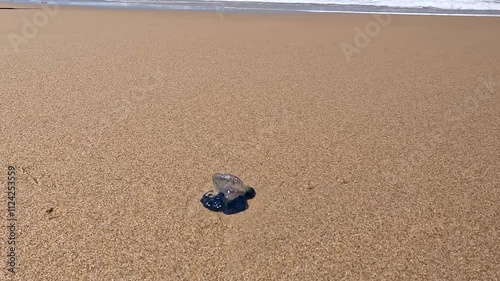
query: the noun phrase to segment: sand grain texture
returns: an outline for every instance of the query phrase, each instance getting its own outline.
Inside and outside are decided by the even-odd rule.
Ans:
[[[0,94],[0,133],[1,185],[5,190],[7,164],[14,164],[19,171],[18,190],[19,222],[19,270],[14,280],[403,280],[492,280],[500,278],[500,184],[500,114],[500,18],[421,17],[393,16],[390,24],[348,63],[339,47],[340,42],[353,43],[355,26],[362,28],[374,18],[367,15],[264,15],[185,12],[103,10],[62,8],[35,37],[15,51],[7,39],[8,32],[21,33],[22,17],[30,19],[37,10],[0,10]],[[234,173],[258,192],[247,211],[230,217],[204,210],[198,199],[211,187],[211,175],[216,172]],[[0,239],[1,257],[6,253],[6,238]],[[4,269],[1,276],[12,278]],[[5,193],[0,197],[4,210]]]

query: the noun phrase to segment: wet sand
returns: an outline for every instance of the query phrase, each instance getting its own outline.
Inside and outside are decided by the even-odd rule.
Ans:
[[[5,267],[1,276],[19,280],[402,280],[491,280],[500,278],[500,164],[500,36],[500,18],[395,16],[377,32],[373,16],[324,14],[243,14],[62,8],[29,38],[23,35],[23,16],[31,23],[36,12],[39,24],[45,21],[39,10],[0,10],[0,81],[1,205],[6,211],[7,165],[17,167],[17,271],[15,278]],[[246,212],[229,216],[207,211],[198,200],[211,188],[211,175],[216,172],[234,173],[258,191]],[[370,42],[355,46],[356,27],[362,29],[372,24]],[[8,230],[3,228],[0,241],[2,264],[6,264]],[[13,32],[26,40],[15,49],[9,39]],[[356,47],[347,61],[341,46]],[[8,225],[5,212],[1,223]]]

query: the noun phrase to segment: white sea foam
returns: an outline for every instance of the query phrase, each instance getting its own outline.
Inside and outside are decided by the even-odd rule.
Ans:
[[[294,3],[317,4],[328,4],[351,5],[387,6],[390,7],[419,8],[433,8],[457,10],[500,10],[500,1],[488,0],[414,0],[410,1],[406,0],[217,0],[223,2],[256,2],[279,3]],[[208,2],[213,0],[204,0]]]
[[[433,8],[453,10],[496,10],[500,11],[500,0],[413,0],[409,1],[405,0],[196,0],[202,2],[263,2],[268,3],[319,4],[353,5],[372,6],[382,6],[402,8]],[[102,0],[100,1],[121,2],[130,2],[139,3],[143,2],[163,4],[176,3],[182,3],[189,4],[190,0],[182,0],[178,1],[174,0]]]
[[[384,0],[12,0],[15,2],[39,2],[44,1],[52,4],[93,6],[104,7],[141,8],[152,9],[209,9],[215,6],[229,11],[233,10],[293,11],[316,12],[353,13],[371,13],[433,15],[448,15],[457,16],[461,15],[474,16],[500,16],[500,0]]]

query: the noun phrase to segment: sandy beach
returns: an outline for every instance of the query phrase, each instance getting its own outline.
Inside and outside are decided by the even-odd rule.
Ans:
[[[0,137],[2,225],[8,225],[7,207],[8,165],[16,168],[16,274],[7,271],[9,227],[0,230],[1,279],[12,280],[494,280],[500,278],[500,36],[500,18],[477,17],[393,16],[382,25],[371,15],[327,14],[261,14],[60,8],[51,14],[37,5],[32,9],[0,9]],[[211,176],[217,172],[233,173],[258,192],[247,211],[230,216],[208,211],[199,201],[204,192],[212,189]],[[357,28],[366,35],[369,42],[362,41]],[[26,22],[37,29],[27,32]]]

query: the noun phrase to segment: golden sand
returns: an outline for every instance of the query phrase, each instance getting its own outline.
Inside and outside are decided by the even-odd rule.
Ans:
[[[39,10],[0,10],[0,108],[1,210],[6,210],[7,165],[14,165],[18,171],[16,200],[18,216],[17,275],[3,269],[0,276],[20,280],[468,280],[492,280],[500,277],[500,164],[500,18],[396,16],[347,61],[340,44],[355,46],[356,26],[362,30],[375,19],[369,15],[307,14],[231,14],[225,13],[112,10],[62,8],[15,50],[10,41],[13,33],[22,36],[23,17],[30,22]],[[209,212],[198,202],[202,194],[211,189],[211,175],[216,172],[232,172],[258,191],[247,211],[231,216]],[[7,264],[7,231],[4,227],[0,241],[2,264]]]

